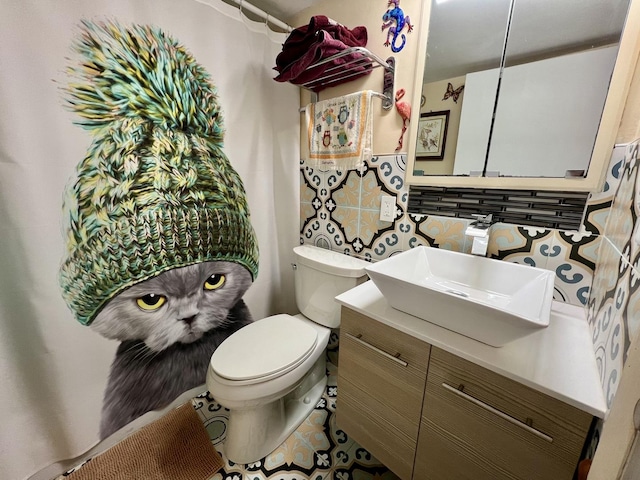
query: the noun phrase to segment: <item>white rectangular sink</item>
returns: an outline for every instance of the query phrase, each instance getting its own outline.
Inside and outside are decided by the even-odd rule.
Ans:
[[[420,246],[388,258],[365,268],[369,276],[392,307],[497,348],[548,325],[553,296],[555,273],[548,270],[436,248]]]

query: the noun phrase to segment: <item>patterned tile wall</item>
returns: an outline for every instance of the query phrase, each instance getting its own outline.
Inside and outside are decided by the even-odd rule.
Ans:
[[[370,260],[377,261],[416,246],[425,245],[468,253],[471,251],[472,239],[463,233],[471,220],[444,216],[408,213],[409,191],[404,179],[406,157],[402,155],[374,156],[361,171],[352,170],[347,172],[323,171],[311,167],[303,161],[301,167],[300,243],[313,244]],[[610,207],[613,193],[607,196],[600,195],[589,199],[590,230],[582,232],[498,223],[491,227],[488,257],[555,270],[557,277],[554,299],[578,305],[586,305],[603,224],[606,214],[600,214],[601,209]],[[379,221],[380,198],[383,194],[396,196],[396,214],[393,222]]]
[[[590,194],[580,230],[566,230],[501,223],[491,226],[487,257],[554,270],[556,274],[554,299],[585,307],[592,332],[595,351],[604,391],[609,405],[613,398],[630,343],[640,326],[640,246],[633,238],[640,238],[640,190],[638,174],[640,141],[627,146],[618,146],[613,151],[606,181],[602,192]],[[408,188],[404,183],[405,156],[401,155],[375,156],[361,171],[338,172],[317,170],[301,162],[301,205],[300,242],[318,245],[372,261],[376,261],[413,247],[423,245],[470,253],[472,240],[464,234],[470,219],[408,213]],[[378,219],[381,195],[393,195],[398,197],[394,222],[382,222]]]
[[[640,189],[638,185],[638,169],[640,165],[640,140],[616,151],[612,162],[615,180],[607,181],[608,185],[613,191],[610,199],[611,207],[604,226],[602,239],[590,297],[588,303],[587,315],[592,332],[595,352],[604,392],[608,405],[610,406],[620,381],[623,366],[631,343],[640,328],[640,223],[638,219],[640,212]],[[591,219],[596,219],[599,215],[593,215]]]

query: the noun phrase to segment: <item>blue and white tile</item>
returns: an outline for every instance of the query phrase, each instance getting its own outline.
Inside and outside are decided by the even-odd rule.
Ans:
[[[627,323],[628,341],[631,342],[640,334],[640,251],[637,251],[632,259],[629,283],[629,298],[626,315]]]
[[[631,242],[634,231],[634,224],[636,220],[636,206],[638,167],[638,152],[639,148],[637,143],[628,145],[625,156],[625,162],[618,189],[611,208],[605,227],[605,236],[611,241],[615,248],[629,260],[630,254]]]
[[[404,240],[400,225],[406,211],[408,198],[408,192],[404,184],[404,172],[406,156],[402,155],[375,156],[368,162],[362,173],[362,192],[360,206],[361,210],[359,238],[362,245],[362,251],[358,253],[364,258],[374,260],[381,260],[401,251]],[[396,203],[393,221],[380,221],[381,197],[384,195],[394,197]]]
[[[361,210],[361,215],[359,228],[360,230],[359,235],[363,248],[359,255],[368,260],[377,261],[387,258],[402,251],[403,243],[403,235],[400,230],[399,226],[401,212],[396,208],[396,218],[391,222],[383,221],[379,219],[380,211],[370,210]]]
[[[502,223],[497,223],[491,226],[487,256],[491,258],[543,268],[547,268],[547,263],[554,237],[554,230],[536,227],[520,226]]]
[[[431,215],[409,214],[408,218],[409,222],[407,237],[408,246],[411,248],[422,245],[445,249],[460,252],[464,252],[469,253],[471,247],[466,248],[467,239],[464,232],[470,221],[465,219],[443,217]]]
[[[588,198],[583,221],[584,231],[599,235],[604,234],[606,221],[621,178],[625,163],[626,146],[616,146],[612,152],[605,182],[601,191],[590,194]]]
[[[547,255],[546,268],[555,272],[556,276],[554,296],[555,300],[576,305],[586,306],[589,297],[589,293],[592,283],[598,248],[601,238],[587,233],[581,233],[574,231],[564,231],[554,230],[552,243]]]
[[[608,240],[604,238],[601,243],[598,262],[595,272],[591,295],[589,299],[588,320],[591,328],[595,354],[603,389],[608,405],[610,406],[618,386],[628,346],[627,324],[626,320],[628,313],[627,308],[631,292],[631,286],[633,269]]]

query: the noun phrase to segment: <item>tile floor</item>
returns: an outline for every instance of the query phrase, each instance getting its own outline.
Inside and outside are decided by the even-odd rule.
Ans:
[[[279,447],[269,455],[253,464],[242,465],[229,462],[224,455],[224,445],[229,411],[223,407],[207,392],[192,398],[191,401],[202,421],[216,450],[222,454],[225,466],[209,480],[397,480],[398,478],[344,432],[337,428],[335,418],[337,390],[337,344],[330,345],[327,364],[328,382],[325,392],[313,411],[298,429]],[[62,480],[72,471],[82,468],[83,463],[57,478]],[[337,341],[337,335],[332,333],[332,343]]]
[[[336,426],[335,413],[337,392],[336,379],[336,366],[332,363],[328,363],[329,382],[325,392],[312,413],[298,429],[279,447],[272,453],[256,463],[246,465],[232,464],[224,456],[224,443],[228,411],[222,407],[207,393],[192,399],[193,404],[201,418],[216,448],[225,458],[225,466],[211,480],[392,480],[397,480],[396,476],[380,463],[369,453]]]

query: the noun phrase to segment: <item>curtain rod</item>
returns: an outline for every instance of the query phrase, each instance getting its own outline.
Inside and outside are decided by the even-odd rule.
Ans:
[[[247,1],[243,0],[227,0],[229,1],[237,6],[242,13],[242,10],[246,10],[251,12],[263,19],[264,19],[267,24],[270,23],[288,32],[292,32],[293,27],[275,17],[260,9],[255,6]]]

